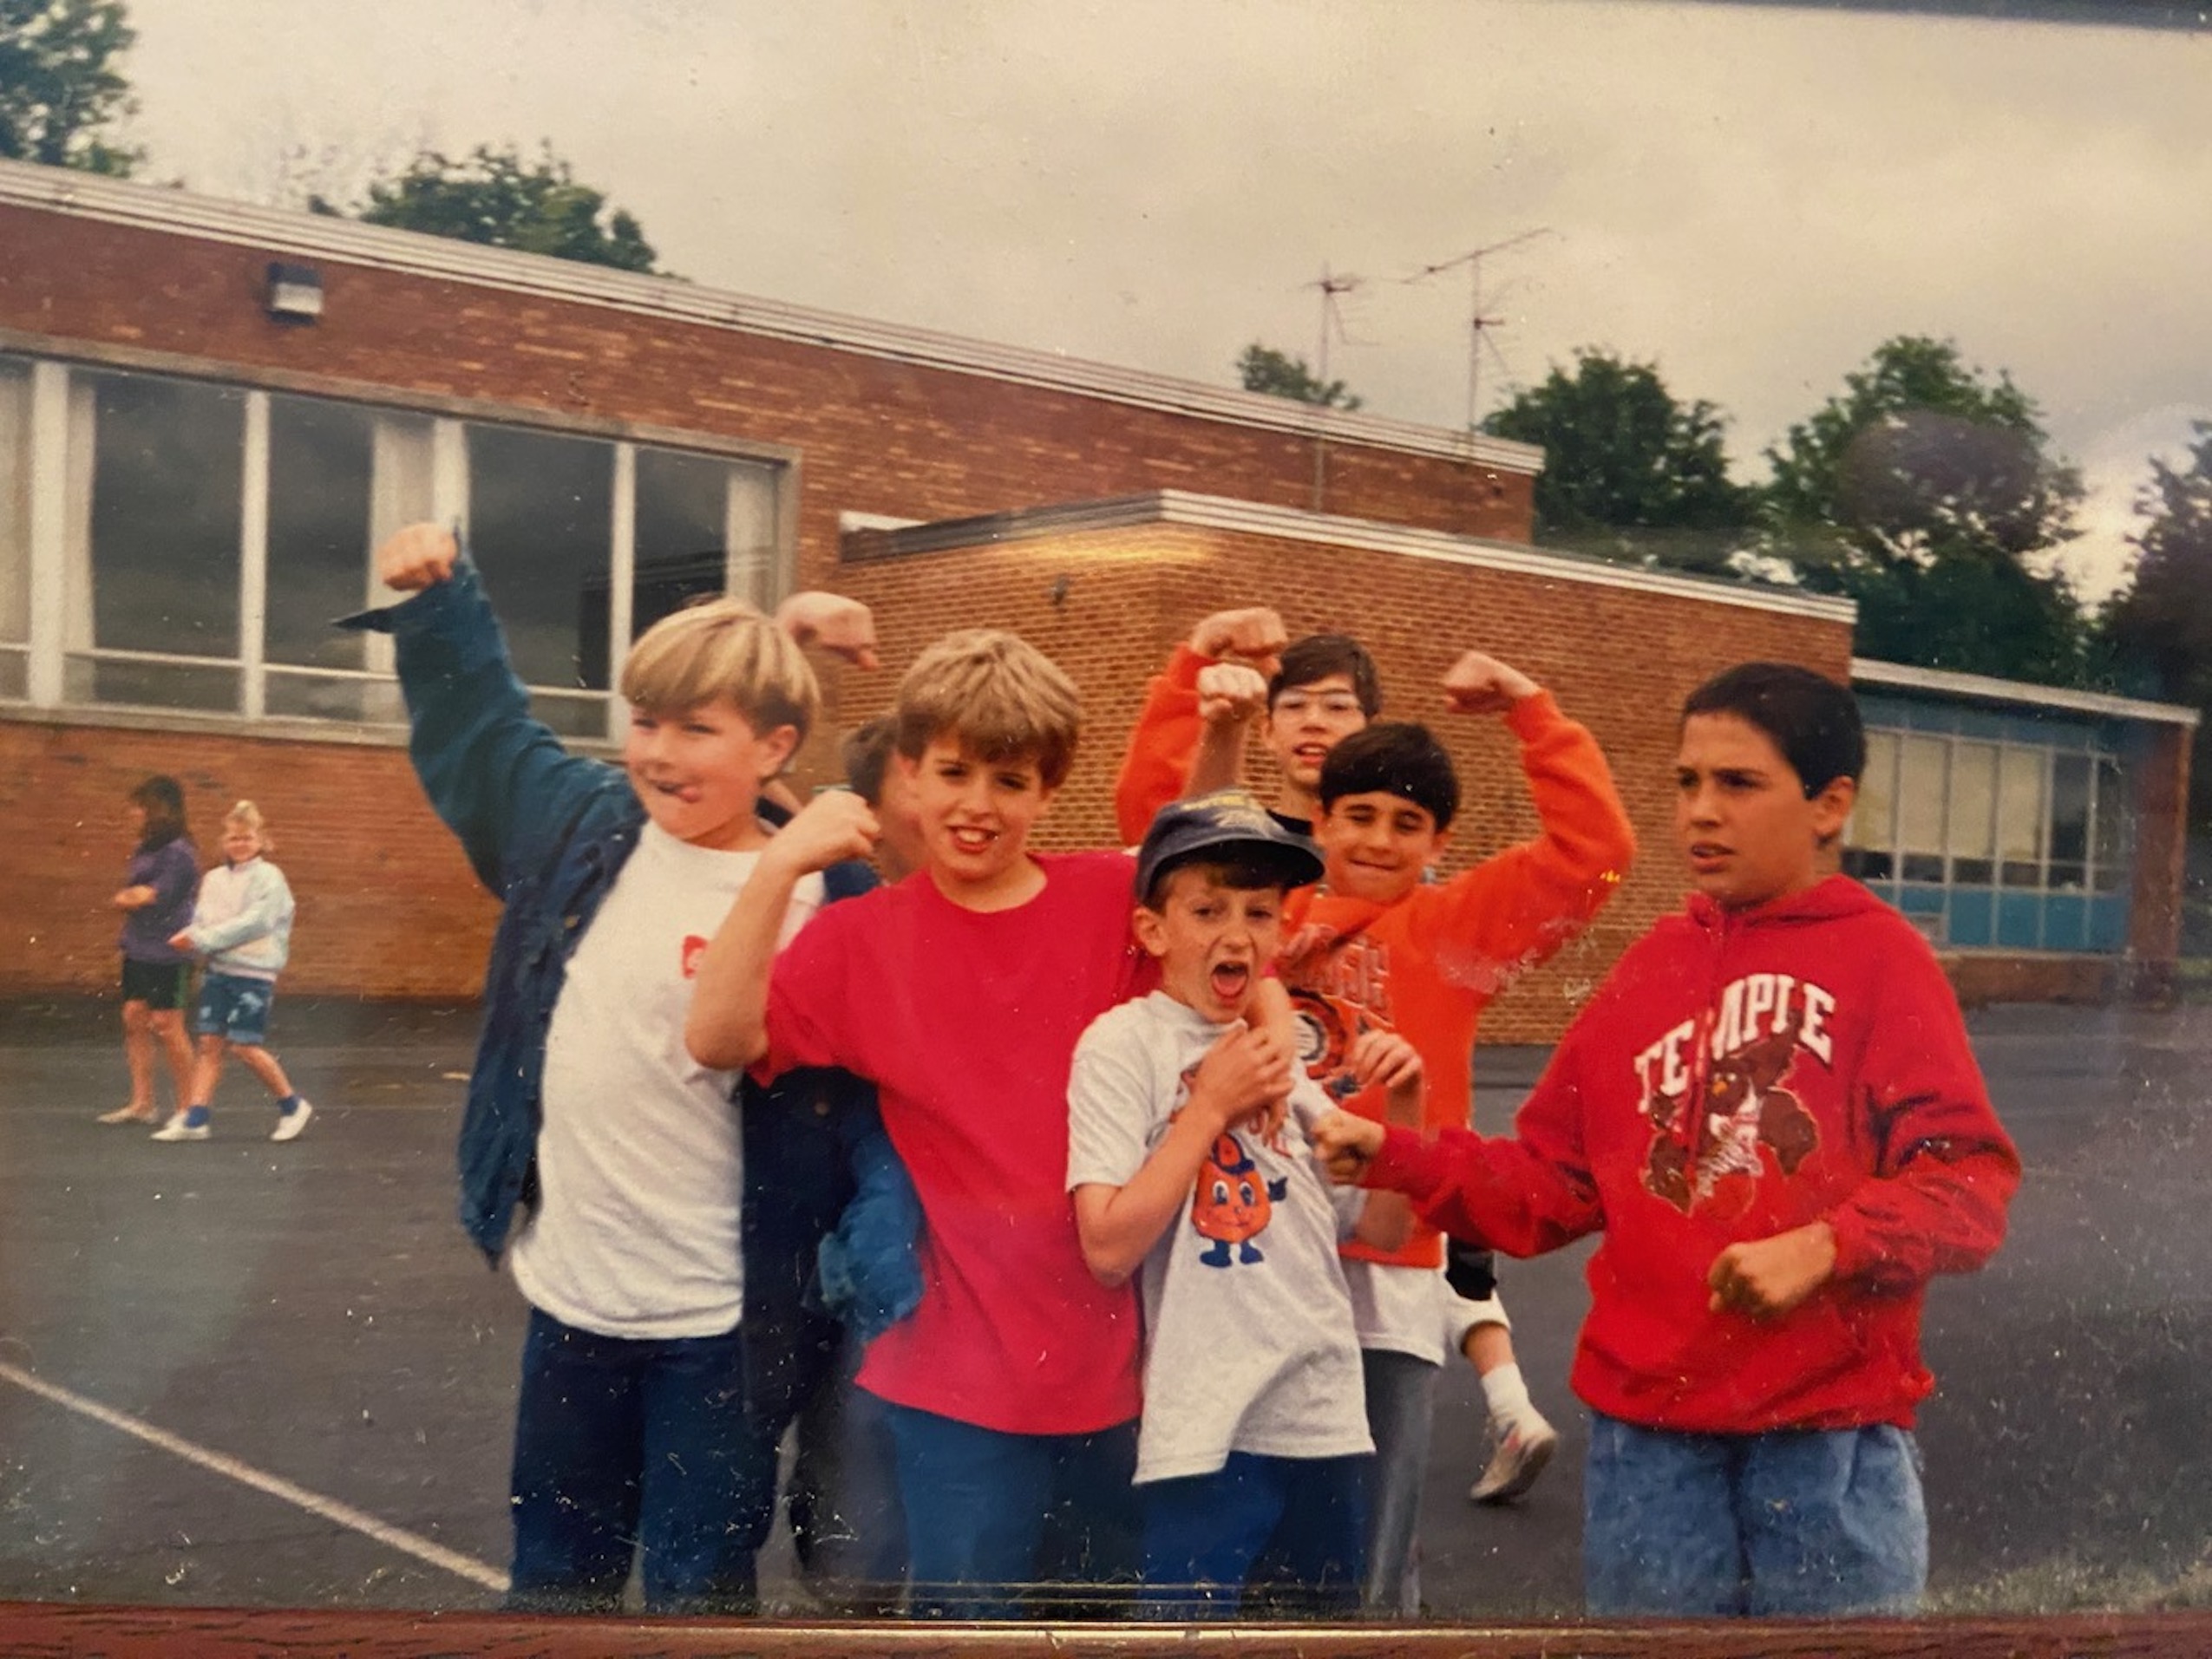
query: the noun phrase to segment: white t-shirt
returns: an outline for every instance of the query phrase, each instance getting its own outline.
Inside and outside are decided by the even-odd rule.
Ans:
[[[543,1120],[536,1148],[540,1201],[509,1252],[515,1283],[532,1304],[566,1323],[604,1336],[658,1339],[722,1335],[742,1320],[742,1143],[732,1072],[701,1068],[684,1049],[684,1031],[697,960],[754,868],[759,853],[715,851],[683,843],[648,822],[571,960],[550,1024],[543,1077]],[[786,943],[823,902],[821,878],[808,876],[795,894],[779,943]]]
[[[1439,1366],[1444,1362],[1443,1325],[1439,1314],[1438,1289],[1443,1283],[1439,1268],[1347,1259],[1343,1264],[1362,1349],[1400,1352]]]
[[[1305,1127],[1332,1106],[1317,1085],[1300,1076],[1279,1147],[1245,1130],[1221,1137],[1187,1208],[1153,1248],[1141,1270],[1146,1333],[1137,1482],[1207,1473],[1223,1466],[1230,1452],[1306,1460],[1370,1453],[1358,1344],[1336,1244],[1356,1219],[1365,1194],[1327,1187],[1313,1161]],[[1069,1190],[1091,1183],[1126,1186],[1156,1146],[1187,1096],[1187,1075],[1225,1030],[1160,991],[1111,1009],[1090,1025],[1076,1049],[1070,1084]]]

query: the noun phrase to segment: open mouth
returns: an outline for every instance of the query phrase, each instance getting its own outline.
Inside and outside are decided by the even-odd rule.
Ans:
[[[977,854],[987,851],[999,837],[997,831],[981,827],[955,826],[950,828],[949,835],[955,850],[964,853]]]
[[[1238,1004],[1242,1002],[1251,983],[1252,968],[1248,963],[1223,962],[1213,965],[1208,976],[1209,987],[1214,996],[1224,1004]]]

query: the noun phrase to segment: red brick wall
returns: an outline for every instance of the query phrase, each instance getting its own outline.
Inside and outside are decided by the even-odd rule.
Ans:
[[[1294,630],[1355,630],[1378,654],[1395,715],[1431,720],[1462,765],[1464,797],[1453,864],[1535,833],[1512,744],[1495,722],[1443,715],[1430,689],[1461,649],[1480,645],[1546,683],[1604,743],[1645,849],[1636,871],[1586,938],[1501,1000],[1484,1028],[1490,1041],[1548,1041],[1627,941],[1679,895],[1669,839],[1668,765],[1679,699],[1715,665],[1747,656],[1786,656],[1839,674],[1849,660],[1848,632],[1835,623],[1385,553],[1181,526],[1154,526],[841,565],[834,584],[875,605],[889,668],[878,675],[828,671],[825,738],[808,750],[807,781],[831,761],[828,736],[888,705],[900,669],[921,646],[952,627],[985,623],[1014,628],[1061,663],[1084,693],[1088,735],[1042,840],[1049,846],[1102,845],[1114,837],[1110,794],[1123,740],[1149,676],[1201,613],[1227,604],[1273,600]],[[0,957],[0,997],[113,984],[115,917],[107,907],[128,852],[122,797],[148,771],[170,771],[186,782],[197,838],[211,859],[221,811],[241,794],[264,805],[300,905],[289,990],[428,999],[471,996],[480,981],[493,910],[422,797],[399,748],[0,721],[0,801],[24,847],[48,854],[0,861],[0,908],[11,936]]]
[[[0,327],[56,339],[176,354],[232,366],[243,380],[263,369],[324,377],[408,394],[473,399],[569,417],[597,417],[801,449],[800,557],[802,579],[811,583],[834,563],[840,511],[933,520],[1171,488],[1314,509],[1314,446],[1304,437],[704,325],[320,259],[325,310],[314,326],[276,324],[261,310],[267,251],[0,205]],[[1530,537],[1533,479],[1476,464],[1331,441],[1324,511],[1524,542]]]
[[[1671,843],[1671,768],[1681,700],[1718,666],[1753,656],[1798,661],[1840,678],[1849,672],[1849,628],[1818,619],[1398,555],[1184,526],[1155,526],[847,564],[833,585],[872,604],[893,672],[844,675],[832,695],[848,725],[888,706],[900,665],[947,630],[985,623],[1012,627],[1062,664],[1083,692],[1087,736],[1041,839],[1050,846],[1102,845],[1115,836],[1110,794],[1124,737],[1149,675],[1201,614],[1232,604],[1274,603],[1293,634],[1335,629],[1356,633],[1377,655],[1391,715],[1427,721],[1448,743],[1462,772],[1463,801],[1450,868],[1537,832],[1513,742],[1497,722],[1445,715],[1434,687],[1462,650],[1478,647],[1516,664],[1549,688],[1604,745],[1643,849],[1634,872],[1584,938],[1500,1000],[1483,1026],[1489,1041],[1549,1042],[1627,943],[1683,891]]]
[[[0,999],[71,990],[113,990],[117,976],[119,913],[110,908],[133,844],[124,820],[125,796],[150,773],[168,772],[186,786],[188,821],[205,866],[219,860],[221,816],[240,797],[261,806],[277,845],[271,859],[284,870],[298,906],[284,990],[435,1001],[471,996],[478,988],[495,912],[455,844],[425,803],[402,748],[38,723],[0,719],[0,813],[10,827],[10,855],[0,861]]]

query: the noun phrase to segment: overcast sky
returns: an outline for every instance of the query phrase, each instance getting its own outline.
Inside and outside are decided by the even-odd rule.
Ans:
[[[1526,235],[1482,262],[1482,311],[1500,319],[1480,371],[1482,406],[1588,343],[1657,361],[1672,389],[1726,410],[1739,474],[1891,334],[1948,336],[1973,364],[2009,370],[2102,493],[2091,586],[2115,566],[2121,520],[2150,448],[2173,448],[2212,407],[2212,32],[1652,0],[130,0],[140,41],[128,62],[154,173],[211,193],[272,199],[287,185],[278,155],[304,147],[315,186],[350,194],[365,168],[433,147],[543,140],[642,221],[665,267],[714,286],[1222,383],[1253,339],[1318,356],[1323,270],[1355,278],[1327,363],[1379,413],[1450,427],[1467,418],[1469,270],[1407,282],[1423,268]]]

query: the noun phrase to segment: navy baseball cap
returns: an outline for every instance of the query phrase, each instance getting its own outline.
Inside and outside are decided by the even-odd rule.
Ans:
[[[1199,853],[1210,852],[1271,864],[1279,870],[1286,886],[1301,886],[1321,879],[1325,861],[1312,838],[1286,827],[1246,788],[1231,788],[1170,803],[1160,809],[1137,852],[1135,890],[1141,900],[1152,892],[1162,869]]]

